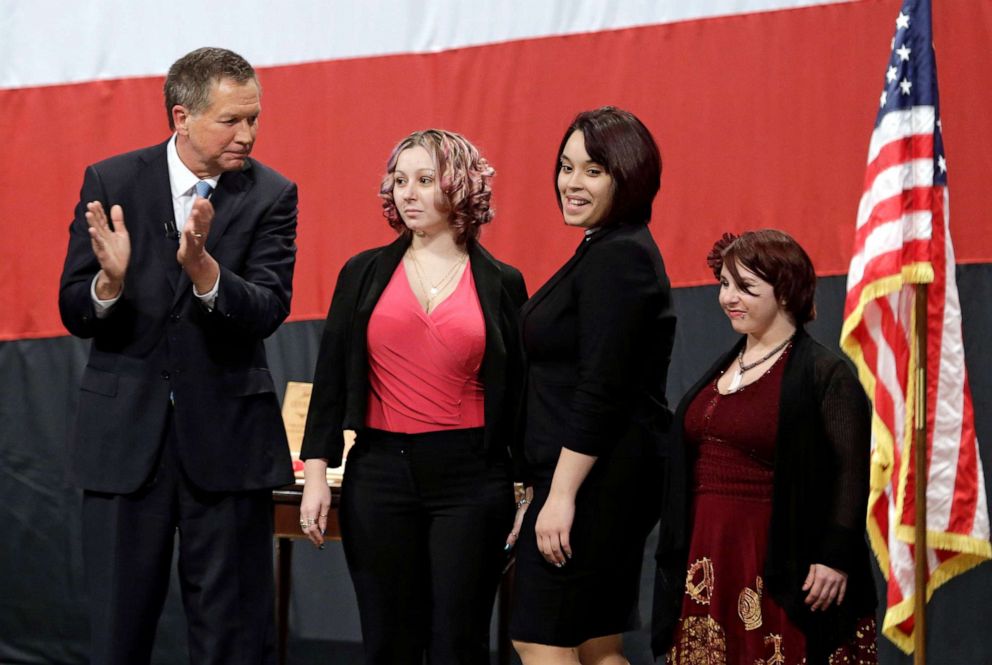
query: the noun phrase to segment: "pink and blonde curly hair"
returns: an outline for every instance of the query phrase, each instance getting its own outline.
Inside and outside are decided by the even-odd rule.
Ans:
[[[398,158],[403,151],[416,146],[422,146],[431,156],[436,168],[438,191],[441,195],[438,207],[449,215],[449,223],[455,233],[455,241],[461,245],[477,239],[481,225],[490,222],[494,214],[490,204],[492,193],[490,181],[495,172],[475,146],[460,134],[442,129],[428,129],[411,133],[394,148],[387,163],[386,173],[380,187],[379,195],[383,200],[383,214],[393,229],[404,234],[411,234],[400,216],[393,197],[394,175]]]

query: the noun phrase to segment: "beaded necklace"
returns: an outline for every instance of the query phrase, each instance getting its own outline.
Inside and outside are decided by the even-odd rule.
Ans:
[[[738,367],[729,387],[727,392],[735,392],[740,389],[745,373],[767,361],[781,351],[792,341],[793,337],[790,336],[764,356],[758,360],[749,364],[745,364],[743,358],[746,347],[743,347],[738,355],[737,360]]]

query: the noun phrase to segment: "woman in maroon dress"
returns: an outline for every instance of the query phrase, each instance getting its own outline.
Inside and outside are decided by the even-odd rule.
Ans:
[[[765,230],[723,236],[707,259],[720,283],[719,304],[742,337],[685,396],[676,414],[676,436],[659,545],[653,644],[657,653],[667,650],[669,663],[759,664],[876,663],[874,618],[875,596],[864,532],[868,490],[870,411],[864,392],[848,365],[805,333],[804,325],[814,317],[815,272],[806,252],[789,236],[781,231]]]

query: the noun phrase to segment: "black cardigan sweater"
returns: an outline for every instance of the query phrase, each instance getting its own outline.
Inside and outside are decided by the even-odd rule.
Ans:
[[[808,664],[826,663],[830,653],[850,635],[858,619],[871,615],[877,602],[864,532],[869,489],[870,405],[856,376],[845,362],[799,328],[786,363],[782,383],[775,451],[772,512],[764,574],[765,588],[807,637]],[[652,642],[656,656],[667,650],[681,609],[690,534],[688,492],[692,461],[684,446],[682,426],[689,403],[730,363],[745,343],[744,337],[731,350],[722,356],[686,394],[676,412],[657,554]],[[811,612],[804,602],[803,582],[814,562],[848,573],[846,596],[842,604],[823,611]]]
[[[411,242],[406,235],[402,235],[389,245],[367,250],[351,258],[340,271],[323,332],[314,375],[314,384],[301,453],[301,459],[326,458],[330,467],[340,465],[343,452],[342,430],[364,428],[369,387],[368,372],[367,330],[370,316]],[[509,451],[513,457],[516,477],[523,476],[522,451],[521,398],[524,372],[519,340],[519,309],[527,297],[524,279],[516,268],[496,260],[478,242],[470,241],[468,248],[470,265],[485,323],[485,347],[480,376],[484,391],[484,447],[496,455]]]

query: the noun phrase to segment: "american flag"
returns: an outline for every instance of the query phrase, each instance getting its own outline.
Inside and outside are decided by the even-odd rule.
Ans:
[[[858,366],[860,379],[873,403],[871,492],[867,520],[869,538],[888,583],[883,633],[908,654],[913,650],[915,481],[913,461],[917,353],[915,349],[914,302],[916,288],[927,288],[926,413],[928,455],[927,484],[927,597],[946,580],[992,557],[986,495],[974,424],[972,400],[965,367],[960,310],[949,224],[947,168],[943,147],[929,0],[905,0],[895,23],[895,34],[870,144],[862,198],[859,206],[853,258],[850,265],[841,346]]]

